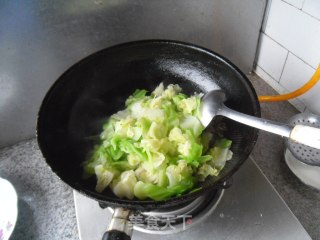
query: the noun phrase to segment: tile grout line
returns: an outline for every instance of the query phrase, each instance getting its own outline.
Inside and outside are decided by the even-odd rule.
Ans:
[[[301,8],[301,11],[304,11],[302,10],[304,6],[306,0],[303,0]]]
[[[291,91],[289,90],[285,87],[282,85],[275,79],[267,72],[260,66],[257,64],[256,64],[258,67],[262,69],[265,74],[266,72],[266,76],[267,75],[277,84],[282,88],[285,90],[289,93]],[[266,80],[261,77],[259,78],[263,79],[266,83],[267,80]],[[277,91],[279,94],[283,94],[281,93]],[[257,75],[259,76],[258,73]]]
[[[280,0],[283,2],[297,9],[303,11],[301,10],[303,6],[303,4],[301,8],[296,7],[296,6],[291,3],[290,3],[285,0]]]
[[[275,78],[271,76],[265,69],[260,66],[261,65],[256,64],[256,66],[257,66],[263,70],[272,80],[278,83],[280,83],[275,79],[273,79]],[[266,80],[261,77],[265,82]]]
[[[320,22],[320,18],[318,18],[302,10],[301,9],[302,12],[311,17],[315,19]]]
[[[284,89],[287,93],[292,92],[292,91],[288,89],[288,88],[284,86],[270,75],[267,71],[260,66],[257,63],[256,66],[257,66],[271,79],[275,82],[275,84],[279,85],[282,89]],[[298,99],[298,96],[297,98],[293,98],[297,100],[298,100],[304,105],[306,104],[301,100]],[[261,77],[256,73],[258,76],[266,82],[267,82],[267,80]],[[283,94],[285,93],[281,93],[276,90],[279,94]],[[269,86],[271,85],[269,84],[268,84]],[[254,72],[256,72],[255,70]],[[293,100],[292,98],[291,100]]]
[[[307,0],[303,0],[302,7],[301,6],[301,11],[310,16],[311,17],[315,18],[316,20],[320,21],[320,18],[316,17],[309,13],[303,10],[304,5],[306,1]]]
[[[295,6],[290,3],[287,2],[283,0],[281,0],[282,2],[298,10],[311,17],[318,21],[320,21],[320,19],[308,13],[303,10],[304,4],[306,0],[303,1],[302,6],[303,7],[299,8]]]
[[[262,33],[264,34],[275,42],[280,46],[285,49],[297,58],[310,67],[315,70],[317,69],[315,68],[304,60],[302,59],[294,53],[288,49],[283,45],[269,35],[264,32]],[[319,64],[320,66],[320,61]]]
[[[278,82],[261,67],[257,64],[256,65],[273,81],[275,85],[277,85],[283,90],[285,90],[285,92],[281,93],[281,90],[279,91],[270,84],[269,84],[268,80],[265,79],[258,74],[256,73],[258,72],[254,71],[258,76],[272,88],[276,91],[279,95],[289,93],[290,91],[285,87]],[[288,102],[299,111],[302,112],[306,110],[307,108],[306,104],[301,100],[297,98],[293,98],[286,101]],[[299,109],[298,105],[301,105],[302,109],[301,107],[302,110]]]
[[[316,68],[315,68],[304,60],[302,59],[292,52],[288,50],[291,54],[300,60],[305,64],[312,68],[312,69],[316,70]],[[319,63],[320,65],[320,62]]]
[[[286,59],[285,59],[283,67],[280,75],[278,83],[281,85],[280,82],[285,68],[287,61],[290,51],[288,49],[287,52]]]

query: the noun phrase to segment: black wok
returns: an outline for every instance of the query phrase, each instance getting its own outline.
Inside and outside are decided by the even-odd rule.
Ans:
[[[74,65],[57,80],[45,96],[38,115],[37,131],[38,143],[46,161],[51,168],[62,180],[73,188],[85,195],[110,206],[136,210],[147,210],[171,207],[190,201],[207,192],[223,187],[223,183],[232,176],[248,157],[254,146],[259,132],[255,129],[226,119],[222,120],[227,124],[225,136],[233,141],[232,148],[234,155],[218,177],[212,177],[203,182],[201,190],[163,201],[118,199],[110,190],[99,194],[95,190],[96,179],[86,180],[82,178],[83,171],[81,164],[87,157],[94,144],[94,139],[101,131],[103,122],[112,114],[124,107],[124,101],[135,89],[140,88],[152,90],[161,82],[165,84],[174,83],[179,84],[187,95],[196,92],[206,92],[218,87],[225,91],[228,99],[226,105],[238,111],[255,116],[260,116],[260,109],[256,94],[248,79],[238,68],[225,58],[209,50],[190,44],[179,42],[159,40],[148,40],[127,43],[104,49],[85,58]]]

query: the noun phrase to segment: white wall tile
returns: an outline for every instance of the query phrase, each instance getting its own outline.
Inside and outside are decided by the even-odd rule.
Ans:
[[[280,84],[287,89],[293,91],[301,87],[311,78],[315,71],[316,70],[306,64],[300,59],[293,55],[294,54],[289,53],[285,66],[282,76],[280,80]],[[320,83],[318,82],[314,87],[304,94],[297,98],[302,101],[306,105],[308,109],[317,114],[320,114]]]
[[[289,90],[288,90],[282,86],[274,79],[269,75],[262,69],[258,66],[256,66],[255,70],[254,70],[256,74],[268,83],[274,90],[280,94],[285,94],[289,92]],[[291,99],[293,100],[289,100],[289,101],[295,108],[301,112],[303,112],[305,109],[305,104],[301,101],[297,99]]]
[[[302,10],[311,15],[315,17],[316,18],[320,19],[320,0],[305,0]]]
[[[304,0],[282,0],[299,9],[300,9],[302,8]]]
[[[279,81],[285,62],[288,52],[288,50],[287,50],[281,46],[265,34],[261,33],[260,39],[260,43],[259,52],[257,60],[257,65],[260,67],[275,79]]]
[[[265,31],[266,34],[303,60],[315,68],[317,67],[320,61],[320,49],[319,45],[320,41],[320,24],[318,20],[290,5],[280,0],[272,0]]]

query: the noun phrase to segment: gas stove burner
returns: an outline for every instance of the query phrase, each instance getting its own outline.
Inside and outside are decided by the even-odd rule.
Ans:
[[[199,208],[198,214],[192,213],[192,218],[186,220],[185,232],[182,224],[172,224],[176,229],[157,231],[136,223],[133,233],[132,239],[148,240],[175,240],[179,239],[188,240],[197,239],[201,240],[218,239],[255,239],[259,240],[266,239],[280,239],[284,240],[301,239],[311,239],[303,227],[284,202],[279,195],[254,162],[252,158],[249,158],[234,176],[233,186],[224,191],[213,196],[204,196],[208,201],[203,209]],[[106,230],[106,226],[112,221],[112,212],[107,208],[103,209],[98,205],[96,201],[85,196],[78,192],[74,191],[75,201],[75,206],[80,239],[85,240],[100,239]],[[181,209],[187,205],[184,205],[170,211]],[[180,214],[188,214],[184,210]],[[165,210],[170,216],[169,209]],[[169,233],[180,232],[177,234],[171,234]],[[134,216],[133,222],[137,222]]]
[[[134,214],[129,217],[130,221],[133,225],[134,230],[146,233],[153,234],[168,234],[180,232],[185,230],[193,226],[202,221],[213,212],[216,207],[219,203],[223,195],[224,190],[217,190],[207,194],[199,197],[191,202],[182,205],[177,207],[166,208],[148,212],[138,212]],[[108,208],[113,214],[113,208],[109,207]]]

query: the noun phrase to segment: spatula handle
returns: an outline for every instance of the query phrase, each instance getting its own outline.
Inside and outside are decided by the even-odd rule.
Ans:
[[[289,137],[292,140],[306,145],[315,148],[320,149],[320,129],[308,126],[300,125],[296,125],[292,130]]]

